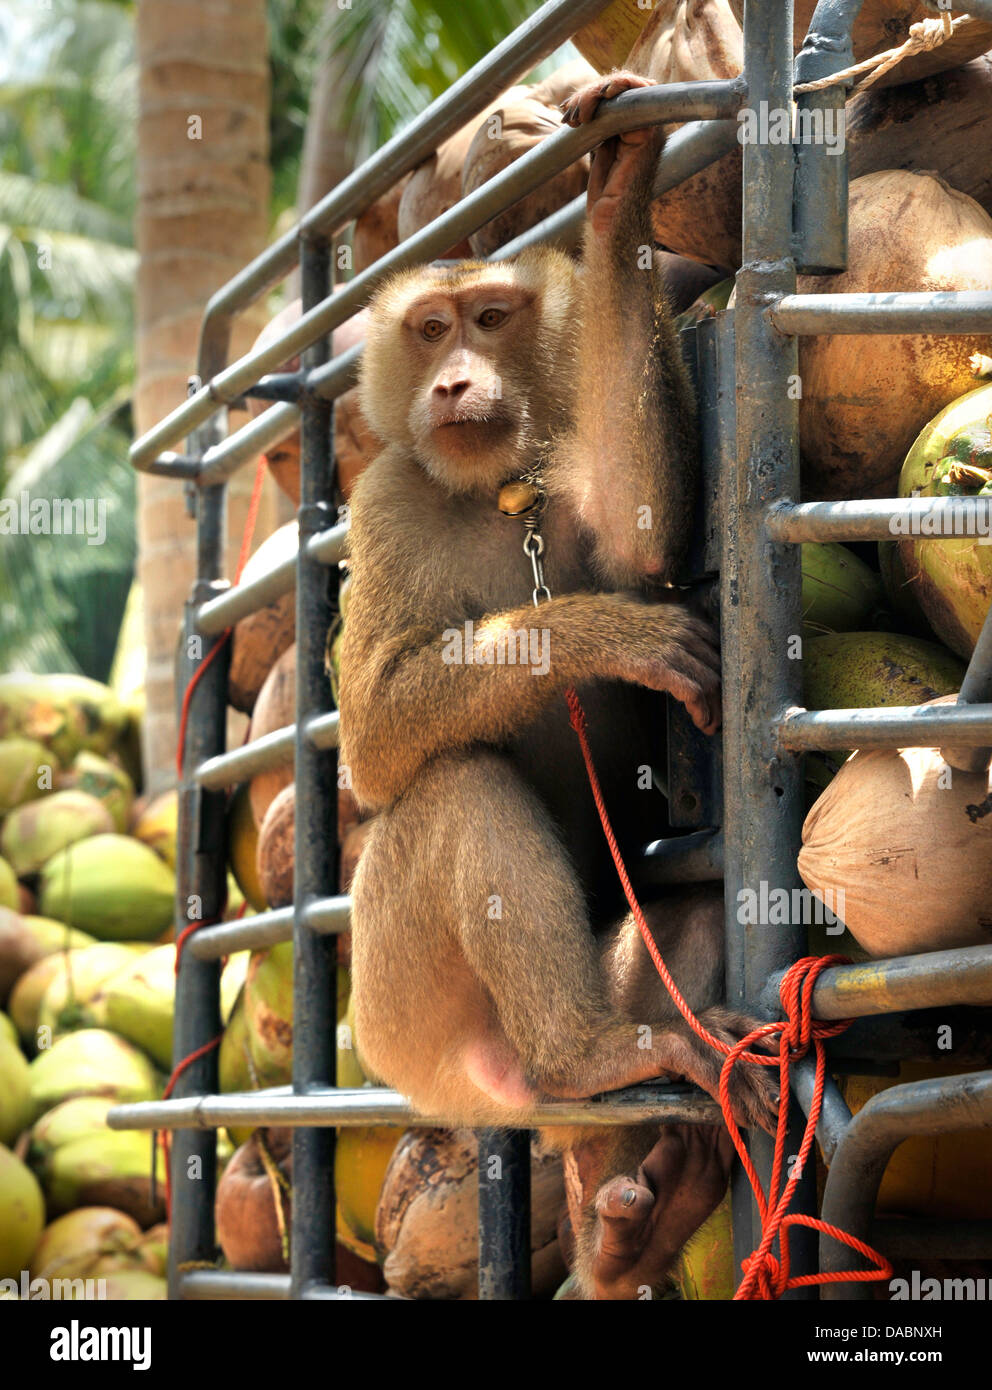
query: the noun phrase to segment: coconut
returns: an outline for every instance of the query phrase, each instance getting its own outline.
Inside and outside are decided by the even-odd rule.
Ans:
[[[255,1071],[251,1057],[243,989],[234,1006],[224,1031],[218,1054],[218,1086],[221,1094],[238,1094],[257,1089],[263,1084]],[[227,1132],[235,1146],[245,1143],[253,1131],[251,1126],[227,1126]],[[282,1077],[283,1082],[291,1081],[291,1075]],[[270,1085],[278,1083],[268,1080],[264,1084]]]
[[[878,554],[879,566],[885,597],[891,609],[896,627],[908,634],[933,640],[935,634],[927,621],[906,573],[899,551],[898,542],[878,542]]]
[[[398,212],[398,231],[400,241],[405,241],[454,206],[462,197],[462,172],[467,154],[476,132],[493,112],[505,105],[526,98],[530,90],[523,86],[515,86],[506,91],[440,145],[436,151],[413,171],[401,197]],[[472,253],[467,240],[463,240],[442,253],[442,258],[464,258]]]
[[[415,1129],[404,1133],[394,1152],[382,1186],[375,1222],[376,1245],[385,1255],[383,1270],[390,1293],[421,1299],[474,1299],[477,1295],[478,1267],[478,1136],[470,1130]],[[532,1140],[531,1161],[531,1221],[532,1285],[535,1297],[550,1297],[565,1273],[557,1241],[557,1221],[565,1199],[561,1155],[541,1152]]]
[[[561,112],[531,96],[496,108],[478,128],[467,151],[462,170],[462,197],[467,196],[563,126]],[[514,203],[468,238],[472,254],[480,258],[488,257],[500,247],[566,205],[585,191],[589,173],[590,157],[584,156],[530,194]]]
[[[169,1226],[165,1223],[159,1223],[145,1232],[138,1242],[138,1253],[150,1273],[164,1278],[167,1274],[169,1235]]]
[[[577,58],[563,65],[528,88],[530,98],[546,106],[557,108],[578,91],[596,80],[597,70],[584,58]]]
[[[922,535],[900,537],[897,548],[912,593],[936,634],[966,660],[972,652],[992,600],[992,547],[987,536],[938,537]],[[992,384],[972,390],[942,410],[920,433],[906,456],[899,480],[899,496],[974,495],[986,489],[992,494]]]
[[[20,736],[0,739],[0,815],[4,815],[10,810],[42,795],[51,788],[54,759],[50,751],[37,740]]]
[[[802,607],[804,636],[862,629],[881,607],[882,591],[879,576],[863,561],[843,545],[832,543],[807,543],[802,545]]]
[[[153,851],[136,839],[112,834],[99,834],[72,846],[49,859],[42,870],[40,900],[41,912],[86,930],[101,940],[153,940],[171,924],[174,910],[175,875]]]
[[[679,1254],[674,1271],[682,1299],[686,1301],[732,1301],[735,1287],[735,1268],[730,1198],[728,1193],[720,1204],[690,1238]]]
[[[137,1222],[123,1212],[107,1206],[85,1206],[57,1218],[45,1228],[31,1257],[29,1269],[32,1278],[84,1278],[92,1275],[98,1262],[109,1256],[133,1256],[141,1236],[141,1229]]]
[[[809,639],[804,643],[803,674],[804,699],[809,709],[853,708],[920,704],[958,690],[964,673],[963,665],[940,645],[900,634],[861,632],[832,634]]]
[[[293,901],[294,881],[295,783],[290,783],[275,798],[270,805],[258,835],[257,856],[257,871],[263,894],[270,906],[276,908],[289,905]]]
[[[105,1027],[139,1047],[161,1068],[168,1069],[171,1064],[172,1053],[176,952],[174,945],[163,945],[130,960],[104,979],[92,997],[93,1009]]]
[[[359,274],[399,244],[398,223],[398,211],[401,198],[407,182],[406,175],[388,191],[368,207],[355,221],[352,234],[352,258],[354,274]]]
[[[295,637],[295,590],[291,589],[269,604],[240,620],[233,631],[231,642],[231,657],[228,678],[228,701],[235,709],[251,714],[264,681],[273,664],[293,642]],[[279,528],[258,547],[245,566],[240,583],[245,584],[298,553],[298,523],[293,521]]]
[[[53,954],[37,961],[20,976],[11,992],[8,1002],[8,1011],[18,1033],[22,1046],[30,1053],[35,1052],[38,1039],[37,1032],[38,1014],[45,991],[58,971],[60,956]]]
[[[283,653],[272,667],[261,688],[252,718],[250,737],[251,742],[294,723],[295,718],[295,672],[296,652],[295,643]],[[250,803],[256,826],[260,827],[272,802],[281,790],[293,781],[293,766],[291,761],[279,765],[253,777],[250,784]]]
[[[31,1095],[36,1116],[65,1100],[79,1096],[109,1097],[121,1103],[156,1099],[160,1092],[159,1080],[152,1063],[133,1045],[107,1031],[95,1029],[86,1029],[63,1036],[30,1063]]]
[[[11,1144],[34,1117],[30,1091],[30,1079],[29,1064],[15,1041],[0,1036],[0,1144]]]
[[[18,1036],[16,1028],[12,1020],[6,1013],[0,1012],[0,1041],[8,1041],[18,1045]]]
[[[113,823],[111,828],[122,834],[127,831],[131,807],[134,800],[134,782],[123,768],[109,759],[84,750],[76,757],[68,771],[59,775],[56,783],[60,789],[72,789],[89,794],[102,802],[110,813]]]
[[[4,859],[0,857],[0,909],[17,911],[20,905],[19,887],[13,868]]]
[[[55,792],[41,801],[28,803],[8,813],[0,833],[0,848],[18,876],[27,876],[37,873],[54,854],[86,838],[114,830],[114,820],[110,810],[103,802],[85,792],[76,790],[63,790]]]
[[[86,1205],[109,1206],[128,1213],[142,1228],[162,1219],[164,1212],[164,1160],[160,1148],[156,1152],[156,1197],[152,1201],[149,1135],[139,1131],[110,1131],[105,1120],[111,1106],[127,1099],[150,1099],[151,1095],[77,1096],[54,1106],[33,1126],[27,1156],[44,1189],[51,1212],[62,1212]]]
[[[800,339],[799,362],[802,391],[800,427],[804,496],[819,498],[894,496],[900,465],[923,424],[973,384],[968,357],[985,349],[989,340],[981,336],[843,335],[806,336]],[[909,291],[924,292],[992,289],[992,220],[973,200],[949,187],[940,177],[926,173],[894,171],[866,175],[850,184],[849,270],[836,276],[799,277],[800,294]]]
[[[255,1072],[262,1087],[280,1084],[291,1078],[292,1059],[293,985],[293,943],[289,941],[252,953],[244,985],[244,1002],[249,1048]]]
[[[276,1192],[262,1157],[261,1144],[265,1145],[276,1169],[287,1186],[277,1184],[287,1242],[291,1213],[291,1130],[268,1129],[250,1137],[235,1153],[218,1182],[215,1205],[215,1221],[218,1244],[233,1269],[263,1272],[279,1272],[289,1269],[276,1211]]]
[[[132,835],[150,848],[175,871],[177,856],[178,810],[178,793],[174,790],[169,790],[155,797],[146,804],[135,818],[131,831]]]
[[[15,1279],[26,1268],[43,1229],[45,1220],[44,1200],[40,1186],[32,1173],[9,1149],[0,1144],[0,1279]]]
[[[935,748],[860,750],[848,759],[805,819],[798,865],[804,883],[836,911],[860,946],[875,958],[992,942],[992,913],[988,905],[992,884],[992,819],[984,814],[988,775],[951,770]]]
[[[267,905],[258,874],[256,860],[258,837],[258,831],[252,816],[248,784],[243,784],[236,790],[228,809],[228,862],[239,888],[251,907],[258,911],[264,911]]]
[[[97,943],[92,946],[59,954],[56,966],[40,1000],[36,1020],[36,1028],[46,1031],[47,1039],[84,1027],[104,1026],[105,1020],[103,1004],[98,998],[102,984],[117,972],[133,962],[142,952],[131,943]]]
[[[106,754],[125,728],[127,715],[117,696],[109,687],[81,675],[34,675],[11,673],[0,676],[0,738],[18,734],[39,741],[52,750],[63,763],[69,763],[82,748]]]
[[[104,1292],[107,1301],[166,1301],[168,1297],[168,1287],[166,1279],[145,1271],[136,1269],[117,1272],[106,1276],[104,1284]]]
[[[5,1002],[15,984],[35,963],[57,951],[95,944],[95,939],[86,933],[69,928],[53,920],[31,915],[23,916],[6,908],[0,908],[0,1002]]]
[[[401,1137],[401,1131],[393,1127],[343,1127],[337,1132],[334,1161],[339,1234],[347,1245],[351,1238],[359,1244],[349,1244],[358,1253],[374,1245],[376,1213],[384,1178]]]
[[[589,22],[572,36],[572,44],[597,72],[603,73],[626,66],[626,58],[651,14],[650,6],[637,4],[637,0],[611,0],[597,17]]]

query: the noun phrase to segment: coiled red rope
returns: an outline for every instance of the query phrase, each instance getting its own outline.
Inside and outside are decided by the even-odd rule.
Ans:
[[[754,1193],[762,1224],[762,1239],[757,1249],[743,1263],[744,1277],[734,1296],[735,1300],[772,1300],[797,1287],[839,1282],[867,1282],[891,1278],[893,1271],[889,1261],[861,1240],[820,1219],[796,1213],[788,1215],[787,1210],[811,1150],[820,1113],[826,1074],[825,1040],[849,1028],[851,1020],[829,1024],[813,1019],[812,998],[817,978],[824,967],[848,962],[844,956],[808,957],[796,962],[785,974],[779,991],[786,1020],[761,1025],[731,1048],[702,1025],[687,1004],[667,968],[635,895],[609,817],[589,746],[586,716],[574,687],[565,690],[571,725],[577,734],[594,800],[619,878],[644,944],[675,1006],[695,1034],[725,1057],[720,1078],[719,1097],[724,1120]],[[780,1099],[772,1173],[767,1198],[733,1115],[729,1086],[734,1067],[740,1063],[779,1067]],[[788,1232],[795,1225],[824,1232],[874,1263],[875,1269],[821,1273],[791,1277]],[[783,1188],[790,1087],[790,1066],[807,1054],[812,1045],[816,1059],[814,1091],[799,1155]],[[778,1043],[778,1056],[748,1051],[754,1044],[775,1038]],[[772,1245],[779,1238],[780,1256],[772,1254]]]

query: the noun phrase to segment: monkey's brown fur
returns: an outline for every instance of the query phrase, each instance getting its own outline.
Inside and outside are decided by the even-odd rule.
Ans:
[[[651,262],[646,193],[659,143],[644,135],[596,156],[584,272],[553,249],[528,250],[511,264],[474,263],[400,273],[380,292],[372,308],[360,388],[362,410],[387,447],[354,489],[351,524],[352,591],[341,659],[342,757],[361,805],[379,811],[353,883],[353,978],[357,1031],[368,1065],[419,1109],[453,1124],[528,1124],[533,1102],[543,1097],[582,1097],[664,1074],[686,1075],[716,1094],[721,1057],[698,1041],[672,1007],[629,918],[616,927],[616,886],[562,694],[574,683],[587,710],[593,751],[622,848],[630,861],[640,844],[637,769],[651,760],[654,691],[670,691],[708,732],[719,724],[717,653],[709,629],[677,603],[644,601],[643,581],[678,578],[688,536],[696,463],[694,408],[667,309],[656,291]],[[690,1004],[713,1030],[729,1040],[750,1024],[713,1005],[722,990],[721,916],[712,891],[691,890],[650,907],[652,929]],[[521,522],[496,509],[498,487],[539,463],[550,498],[540,522],[551,600],[534,609]],[[448,664],[442,655],[470,619],[479,642],[518,630],[543,629],[550,635],[550,670],[538,676],[521,664]],[[754,1068],[736,1088],[741,1120],[768,1125],[772,1111],[766,1077]],[[625,1170],[631,1146],[650,1147],[650,1132],[615,1137],[601,1177]],[[586,1266],[593,1235],[578,1233]]]

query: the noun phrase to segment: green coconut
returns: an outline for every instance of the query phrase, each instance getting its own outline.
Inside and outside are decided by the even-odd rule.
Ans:
[[[803,635],[808,637],[818,634],[851,631],[867,627],[882,604],[882,588],[879,576],[862,560],[845,546],[835,543],[806,543],[801,546]]]
[[[7,1041],[15,1044],[19,1046],[18,1034],[13,1021],[6,1013],[0,1011],[0,1041]]]
[[[37,1028],[38,1014],[45,991],[58,970],[60,957],[53,954],[39,960],[21,975],[15,984],[7,1002],[8,1011],[18,1033],[22,1046],[30,1053],[35,1052],[38,1039]]]
[[[110,687],[81,675],[69,674],[40,675],[11,673],[0,676],[0,738],[18,734],[36,740],[53,750],[63,764],[67,764],[83,749],[105,754],[124,730],[127,713]]]
[[[172,1051],[176,950],[174,945],[168,944],[145,952],[140,958],[128,960],[122,967],[104,978],[93,998],[93,1005],[105,1026],[142,1049],[163,1069],[170,1068]]]
[[[914,587],[909,581],[900,555],[898,543],[894,541],[879,541],[878,546],[879,567],[886,599],[894,620],[894,626],[910,635],[921,637],[927,640],[934,640],[934,634],[915,596]]]
[[[150,941],[160,936],[173,923],[175,880],[173,872],[153,851],[136,839],[114,834],[100,834],[76,844],[49,859],[40,876],[40,911],[88,931],[101,940],[129,940]]]
[[[107,1205],[126,1212],[143,1227],[161,1218],[165,1171],[161,1148],[156,1150],[156,1179],[158,1187],[153,1201],[150,1178],[151,1164],[150,1138],[145,1132],[109,1130],[105,1117],[115,1101],[106,1097],[85,1096],[63,1101],[41,1117],[31,1130],[26,1161],[38,1175],[52,1211],[66,1211],[85,1205]]]
[[[728,277],[707,288],[688,307],[675,317],[675,326],[677,330],[690,327],[705,319],[713,317],[727,308],[735,283],[733,277]]]
[[[899,554],[915,598],[936,635],[962,658],[970,657],[992,599],[992,536],[961,535],[942,538],[931,534],[901,535],[898,541]],[[963,395],[946,407],[922,430],[905,458],[899,481],[899,496],[965,496],[992,493],[992,383]]]
[[[108,1274],[105,1278],[103,1290],[107,1301],[165,1301],[168,1297],[168,1288],[166,1279],[143,1270],[134,1269]]]
[[[250,1052],[262,1086],[283,1084],[292,1077],[293,988],[293,942],[283,942],[265,950],[253,952],[248,967],[244,990],[245,1011]]]
[[[11,865],[4,859],[0,857],[0,907],[13,911],[17,910],[20,904],[20,897],[18,889],[17,877]]]
[[[52,920],[29,915],[23,916],[4,908],[0,910],[0,1002],[5,1001],[18,980],[37,962],[59,950],[95,944],[95,940],[86,933],[74,930]]]
[[[59,788],[74,789],[96,798],[107,808],[112,820],[112,829],[122,834],[126,832],[134,796],[134,785],[128,773],[116,763],[95,753],[84,750],[77,755],[68,771],[58,778]]]
[[[45,1221],[45,1209],[42,1191],[34,1174],[8,1149],[0,1144],[0,1279],[16,1279],[25,1270],[43,1229]]]
[[[137,1252],[142,1233],[139,1224],[125,1213],[109,1206],[84,1206],[58,1217],[45,1228],[31,1257],[30,1272],[32,1278],[84,1278],[92,1275],[97,1264],[108,1256],[128,1256],[136,1266],[139,1262]]]
[[[234,953],[229,957],[221,973],[220,990],[221,1021],[227,1023],[236,1005],[246,978],[251,955],[249,949]]]
[[[132,943],[101,943],[61,955],[58,965],[41,999],[36,1020],[36,1029],[49,1029],[49,1039],[82,1027],[108,1026],[103,1005],[98,996],[105,981],[147,953],[147,948],[141,948]]]
[[[221,1094],[245,1093],[258,1088],[261,1084],[254,1070],[248,1038],[243,989],[236,1001],[224,1031],[218,1054],[218,1086]],[[251,1126],[227,1126],[227,1132],[236,1148],[245,1143],[253,1131]],[[272,1081],[264,1084],[277,1084]]]
[[[114,824],[110,811],[104,803],[83,791],[65,790],[55,792],[40,801],[28,803],[10,812],[0,832],[0,850],[20,878],[35,874],[58,852],[86,838],[113,830]]]
[[[16,735],[0,740],[0,815],[4,815],[16,807],[41,796],[52,788],[52,778],[59,764],[50,751],[37,740]]]
[[[35,1116],[31,1096],[29,1064],[16,1042],[0,1036],[0,1143],[10,1145]]]
[[[76,1096],[101,1096],[124,1102],[152,1100],[160,1094],[159,1078],[150,1060],[133,1045],[109,1032],[97,1029],[83,1029],[58,1039],[31,1062],[31,1096],[36,1117],[63,1101]]]
[[[681,1250],[673,1272],[678,1283],[682,1299],[688,1301],[732,1301],[735,1287],[735,1266],[729,1193]]]

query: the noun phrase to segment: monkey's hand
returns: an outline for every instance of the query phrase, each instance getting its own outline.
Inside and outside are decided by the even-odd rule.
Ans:
[[[594,153],[587,193],[587,208],[590,224],[596,235],[605,237],[612,229],[617,210],[635,177],[640,172],[648,152],[657,148],[660,138],[656,127],[627,132],[607,139]],[[600,102],[634,89],[657,85],[647,78],[625,71],[616,71],[601,78],[572,95],[561,107],[564,123],[575,128],[594,119]]]
[[[641,604],[634,620],[625,626],[621,634],[623,650],[615,675],[619,679],[669,693],[685,705],[695,724],[705,733],[712,734],[719,728],[721,720],[719,649],[715,632],[708,622],[693,615],[680,602],[663,602]]]

